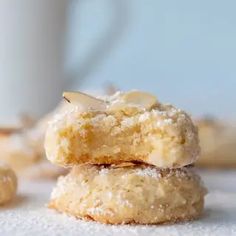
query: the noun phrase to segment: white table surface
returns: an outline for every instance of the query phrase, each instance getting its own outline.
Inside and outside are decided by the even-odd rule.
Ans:
[[[205,183],[209,190],[206,200],[205,212],[202,219],[196,221],[172,225],[146,226],[117,226],[105,225],[93,222],[84,222],[62,214],[57,213],[52,210],[46,208],[46,204],[48,200],[52,188],[56,182],[29,182],[21,181],[19,184],[18,195],[15,201],[8,205],[0,208],[0,235],[7,236],[25,236],[29,235],[38,236],[49,236],[60,235],[73,236],[100,235],[105,236],[110,235],[119,236],[146,235],[150,236],[155,235],[168,236],[197,235],[201,236],[210,235],[218,236],[228,235],[226,236],[236,235],[236,171],[201,171],[200,173]]]

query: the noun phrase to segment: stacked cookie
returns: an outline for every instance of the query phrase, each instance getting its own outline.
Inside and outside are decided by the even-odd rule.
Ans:
[[[46,134],[45,145],[47,157],[53,163],[58,165],[72,168],[67,176],[59,178],[57,185],[52,193],[49,207],[83,219],[90,219],[104,223],[117,224],[125,223],[154,224],[193,219],[199,217],[203,209],[205,189],[201,184],[200,178],[194,173],[191,165],[199,155],[199,148],[197,131],[188,115],[184,112],[172,106],[159,103],[155,97],[147,93],[135,91],[124,93],[117,93],[111,97],[101,98],[96,98],[77,92],[64,93],[65,99],[74,105],[74,109],[54,118],[50,123]]]

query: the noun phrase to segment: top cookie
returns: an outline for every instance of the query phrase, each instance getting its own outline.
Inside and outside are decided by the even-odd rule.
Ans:
[[[45,144],[46,153],[49,160],[57,165],[68,166],[84,163],[97,164],[117,164],[125,162],[142,162],[154,165],[160,168],[175,168],[184,166],[193,163],[199,155],[199,147],[197,130],[189,116],[181,110],[169,105],[159,103],[155,97],[147,93],[135,91],[124,93],[119,92],[110,97],[100,98],[96,98],[80,93],[65,93],[64,97],[75,106],[73,109],[57,116],[50,122],[46,133]]]

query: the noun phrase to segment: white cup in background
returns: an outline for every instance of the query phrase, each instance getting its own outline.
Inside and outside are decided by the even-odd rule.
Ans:
[[[64,50],[68,11],[71,1],[69,0],[0,0],[0,97],[0,125],[11,125],[17,122],[18,114],[25,113],[37,118],[52,109],[60,100],[61,94],[69,80],[67,75],[65,75],[64,66],[65,59]],[[117,22],[114,21],[104,36],[110,38],[109,33],[114,33],[109,29],[114,29]],[[85,63],[89,68],[89,60]],[[91,61],[99,55],[94,55]],[[98,44],[98,52],[101,51]],[[106,42],[105,44],[110,45]]]
[[[66,19],[68,4],[69,1],[47,0],[0,0],[0,94],[0,124],[10,124],[16,122],[17,116],[22,113],[27,113],[33,116],[38,117],[53,107],[58,101],[65,82],[65,77],[63,68],[65,31],[66,27]]]

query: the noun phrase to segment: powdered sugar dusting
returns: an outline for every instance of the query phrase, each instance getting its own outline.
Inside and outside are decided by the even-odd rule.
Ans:
[[[107,210],[105,210],[101,207],[96,207],[94,208],[90,208],[86,211],[90,214],[93,215],[99,215],[97,216],[102,215],[107,215],[105,216],[109,215],[108,216],[110,215],[111,216],[115,214],[111,211]]]
[[[56,188],[53,189],[51,195],[51,199],[56,199],[56,198],[61,196],[65,191],[65,188],[64,187],[67,181],[67,179],[63,176],[59,177],[58,179]]]
[[[105,175],[109,173],[109,169],[107,168],[103,168],[99,171],[99,175]]]
[[[65,117],[67,117],[69,119],[73,119],[73,115],[72,114],[82,111],[81,110],[79,107],[73,106],[68,106],[68,108],[59,113],[57,113],[54,115],[52,120],[48,121],[48,126],[53,127],[54,130],[57,130],[59,127],[63,126],[65,121]]]
[[[151,167],[147,167],[145,168],[138,168],[135,172],[136,175],[148,177],[154,178],[158,178],[162,176],[161,175],[156,168]]]
[[[120,194],[116,196],[117,199],[120,205],[125,207],[132,208],[133,206],[128,199],[123,198]]]

